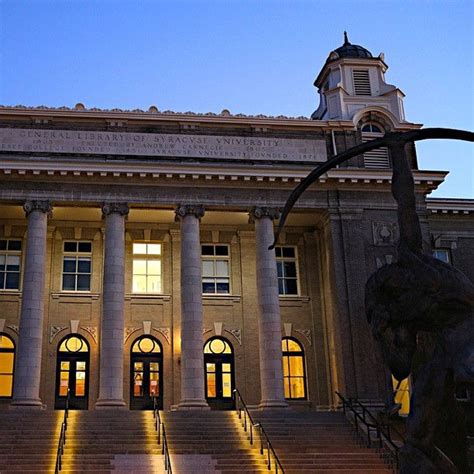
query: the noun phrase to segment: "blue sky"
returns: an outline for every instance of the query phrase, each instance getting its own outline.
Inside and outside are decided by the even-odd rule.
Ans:
[[[428,125],[474,130],[474,1],[364,0],[339,1],[299,0],[179,0],[131,1],[109,0],[0,0],[0,103],[6,105],[22,105],[72,106],[79,101],[90,107],[135,109],[156,105],[160,110],[218,112],[225,108],[235,113],[301,116],[309,116],[317,106],[317,95],[312,83],[329,52],[342,44],[342,32],[347,29],[351,43],[363,45],[375,55],[383,50],[389,69],[385,78],[406,92],[405,109],[408,120]],[[434,141],[418,144],[420,168],[452,170],[446,181],[433,197],[474,197],[474,144]]]

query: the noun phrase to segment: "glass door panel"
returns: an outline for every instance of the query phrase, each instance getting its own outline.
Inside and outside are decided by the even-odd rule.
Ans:
[[[130,405],[131,409],[144,410],[149,410],[153,409],[153,399],[156,398],[160,409],[162,408],[162,380],[160,376],[162,359],[160,354],[156,356],[148,355],[143,355],[140,353],[132,353],[132,381]]]

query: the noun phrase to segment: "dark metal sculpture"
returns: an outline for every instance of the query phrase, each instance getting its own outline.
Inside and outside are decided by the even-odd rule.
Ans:
[[[386,364],[396,379],[400,381],[412,374],[412,365],[417,346],[417,334],[422,331],[436,335],[436,343],[430,360],[421,368],[414,386],[407,426],[407,440],[401,451],[400,470],[402,474],[468,472],[466,456],[466,435],[461,424],[454,422],[456,409],[455,396],[456,383],[474,384],[474,285],[462,272],[424,252],[422,246],[422,235],[415,204],[414,180],[405,152],[406,143],[429,139],[453,139],[474,142],[474,133],[460,130],[434,128],[400,133],[390,133],[379,139],[359,145],[330,159],[312,171],[289,196],[277,229],[274,246],[290,211],[301,194],[324,173],[335,166],[365,152],[383,146],[390,147],[393,165],[392,194],[397,202],[400,237],[396,261],[379,269],[366,282],[366,313],[373,335],[379,346]],[[436,443],[454,454],[455,465],[437,448]],[[444,425],[451,415],[451,433]],[[459,450],[448,450],[454,444],[458,445]]]

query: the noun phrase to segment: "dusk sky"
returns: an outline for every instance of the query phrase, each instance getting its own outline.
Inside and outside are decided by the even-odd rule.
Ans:
[[[87,107],[134,109],[156,105],[159,110],[210,112],[218,113],[225,108],[234,113],[298,116],[308,116],[317,108],[318,98],[313,83],[329,52],[342,44],[344,30],[348,31],[350,42],[366,47],[376,56],[383,50],[389,68],[385,79],[406,93],[405,110],[408,121],[429,125],[474,130],[474,1],[380,1],[227,0],[215,1],[193,0],[154,1],[84,0],[0,0],[0,7],[0,103],[4,105],[53,106],[73,106],[80,101]],[[432,197],[474,197],[474,145],[449,141],[420,143],[417,148],[421,168],[451,170],[447,180]]]

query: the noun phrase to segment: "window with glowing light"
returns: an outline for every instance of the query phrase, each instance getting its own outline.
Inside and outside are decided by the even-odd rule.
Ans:
[[[14,368],[15,350],[15,345],[13,340],[8,335],[0,333],[0,398],[9,398],[12,396],[13,388]]]
[[[299,342],[292,338],[283,338],[282,343],[283,366],[284,384],[284,388],[285,398],[291,400],[298,400],[306,399],[306,384],[305,367],[304,352],[302,347]]]
[[[132,292],[147,294],[162,293],[162,243],[146,243],[134,242],[132,250],[133,256],[133,261]]]

